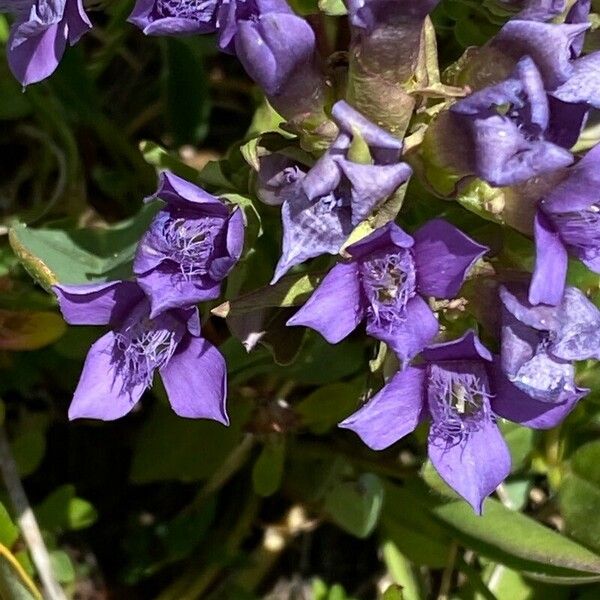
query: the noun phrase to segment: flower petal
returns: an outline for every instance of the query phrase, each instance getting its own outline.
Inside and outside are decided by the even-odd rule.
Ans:
[[[405,163],[400,163],[388,165],[364,165],[345,160],[339,160],[339,164],[351,185],[352,213],[352,225],[357,225],[370,215],[376,207],[395,192],[401,185],[407,181],[412,173],[411,167]]]
[[[159,175],[159,183],[157,191],[151,196],[145,199],[146,202],[158,199],[162,200],[169,204],[183,209],[188,208],[198,209],[198,204],[203,204],[202,209],[208,214],[226,217],[228,213],[226,206],[216,197],[210,194],[198,186],[180,177],[169,171],[162,171]]]
[[[226,377],[226,365],[223,356],[212,344],[203,338],[199,337],[186,336],[179,345],[175,353],[167,363],[160,368],[161,376],[171,405],[176,414],[182,417],[213,419],[228,426],[229,420],[226,409],[227,384]]]
[[[391,329],[367,322],[367,333],[373,337],[387,343],[404,365],[422,351],[436,336],[439,330],[439,323],[429,306],[420,296],[416,295],[408,301],[405,309],[406,313],[406,318]]]
[[[432,362],[436,362],[448,360],[476,360],[483,359],[488,361],[492,361],[492,356],[488,349],[483,345],[476,334],[473,330],[469,330],[460,338],[448,342],[432,345],[425,349],[423,353],[423,358],[427,361]]]
[[[342,340],[357,327],[364,315],[364,310],[361,299],[362,295],[356,262],[337,264],[327,275],[309,299],[286,324],[290,326],[307,326],[321,333],[326,340],[331,343],[336,343]]]
[[[352,231],[351,214],[351,208],[344,204],[344,199],[331,198],[335,202],[339,201],[343,204],[331,206],[327,199],[313,202],[307,198],[300,186],[290,186],[289,197],[282,206],[283,235],[282,254],[276,268],[274,277],[271,283],[275,283],[279,279],[292,267],[309,259],[327,253],[336,255]]]
[[[117,363],[114,359],[116,337],[114,332],[109,332],[93,344],[88,353],[79,382],[69,409],[69,419],[85,418],[98,419],[106,421],[117,419],[129,413],[141,397],[145,389],[144,385],[131,386],[124,381],[117,367]]]
[[[434,425],[430,430],[428,445],[428,452],[431,462],[445,482],[463,497],[472,506],[476,513],[481,514],[484,501],[510,473],[511,459],[508,448],[496,424],[489,417],[480,422],[479,426],[460,441],[449,440],[437,433]]]
[[[556,305],[560,303],[563,295],[568,265],[568,256],[567,251],[561,240],[559,235],[554,229],[548,218],[538,209],[534,222],[534,229],[536,252],[535,266],[529,290],[529,302],[534,305],[541,304]]]
[[[144,295],[141,289],[136,283],[128,281],[117,281],[95,284],[67,285],[56,284],[53,288],[58,300],[60,309],[66,321],[73,325],[104,325],[122,322],[126,316],[135,305],[143,299]]]
[[[540,402],[513,385],[503,373],[499,364],[496,360],[492,368],[493,378],[493,386],[495,394],[491,401],[491,405],[494,413],[506,419],[534,429],[548,429],[554,427],[563,421],[576,405],[590,390],[579,388],[569,391],[565,391],[560,398],[560,402]]]
[[[340,423],[339,427],[352,430],[372,449],[379,450],[386,448],[413,431],[424,417],[424,395],[425,369],[421,367],[408,367],[396,373],[389,381],[372,399],[356,412]]]
[[[434,219],[427,223],[414,233],[415,244],[413,250],[414,259],[416,264],[418,288],[422,294],[439,298],[454,298],[459,291],[469,270],[488,250],[487,246],[480,245],[451,224],[442,219]]]
[[[560,359],[568,361],[575,360],[600,359],[600,310],[579,290],[573,287],[566,287],[563,300],[559,309],[558,318],[559,325],[556,331],[556,335],[549,349],[552,354]]]
[[[29,33],[23,29],[29,24],[16,25],[12,30],[8,42],[8,63],[12,73],[23,86],[39,82],[52,74],[58,66],[66,47],[67,39],[65,26],[59,22],[50,25],[38,31]]]
[[[137,277],[139,285],[150,299],[151,307],[150,318],[154,318],[160,313],[173,308],[184,308],[198,303],[217,298],[220,293],[220,283],[207,276],[201,281],[196,282],[186,279],[178,269],[161,265]]]

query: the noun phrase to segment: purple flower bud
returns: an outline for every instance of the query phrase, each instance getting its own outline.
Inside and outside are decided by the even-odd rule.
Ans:
[[[174,35],[212,33],[217,29],[218,16],[223,0],[137,0],[135,7],[128,20],[137,26],[147,35]]]
[[[24,86],[41,81],[51,75],[57,67],[68,43],[73,46],[92,26],[83,8],[82,0],[0,0],[0,12],[8,12],[14,15],[14,20],[7,45],[8,62],[12,73]]]
[[[251,15],[238,16],[235,43],[236,53],[248,74],[264,91],[271,105],[286,119],[301,122],[318,114],[321,122],[326,120],[323,109],[327,93],[325,79],[318,64],[314,31],[306,21],[293,13],[284,2],[282,6],[268,2],[257,2],[257,12]]]
[[[500,83],[475,92],[452,106],[451,110],[469,131],[472,143],[473,170],[476,175],[495,186],[508,186],[521,183],[531,178],[569,165],[573,160],[571,153],[549,140],[550,110],[548,99],[540,73],[532,59],[527,57],[521,59],[511,77]]]
[[[529,396],[541,402],[560,403],[579,393],[574,382],[575,371],[571,361],[597,357],[600,352],[600,311],[576,288],[568,287],[558,307],[543,305],[533,306],[527,301],[527,285],[514,285],[500,287],[500,297],[502,304],[502,340],[501,363],[502,369],[510,381]]]
[[[318,331],[331,343],[337,343],[353,331],[362,320],[366,320],[367,332],[372,336],[387,343],[405,363],[421,351],[438,333],[438,322],[425,300],[426,297],[451,298],[457,294],[469,269],[487,250],[445,221],[437,219],[426,224],[411,237],[393,223],[381,228],[360,242],[346,248],[352,259],[336,265],[328,274],[304,306],[288,321],[288,325],[305,325]]]
[[[159,198],[167,204],[157,215],[139,244],[134,263],[134,271],[140,286],[151,300],[151,318],[168,309],[188,307],[202,301],[217,298],[220,292],[220,282],[226,277],[240,257],[243,248],[244,232],[243,213],[238,209],[232,210],[220,200],[200,188],[169,172],[163,172],[160,176],[159,189],[149,200]]]
[[[152,318],[150,314],[150,303],[139,286],[135,282],[120,281],[101,284],[54,286],[62,313],[68,323],[76,325],[109,325],[113,328],[90,348],[69,412],[69,419],[86,418],[113,420],[129,413],[151,384],[155,371],[159,370],[173,410],[182,417],[212,419],[228,425],[226,406],[226,366],[223,358],[216,348],[201,336],[198,311],[190,308],[166,311]]]
[[[282,215],[284,233],[282,255],[276,269],[274,282],[293,266],[306,260],[326,253],[337,254],[356,225],[367,217],[402,184],[408,179],[412,171],[408,165],[400,161],[402,143],[384,130],[371,123],[346,103],[340,100],[334,107],[332,113],[341,133],[327,151],[310,170],[306,171],[297,165],[292,172],[290,162],[284,163],[278,180],[283,181],[291,178],[291,182],[283,186],[277,195],[283,200]],[[360,138],[369,163],[356,163],[351,158],[354,138]]]

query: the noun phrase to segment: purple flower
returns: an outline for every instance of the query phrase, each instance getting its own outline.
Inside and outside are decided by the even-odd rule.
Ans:
[[[68,43],[73,46],[92,26],[83,8],[82,0],[0,0],[0,12],[9,12],[15,17],[7,45],[8,63],[13,74],[24,86],[41,81],[51,75],[57,67]]]
[[[590,269],[596,273],[600,273],[600,204],[598,203],[597,190],[600,183],[600,145],[596,145],[579,163],[568,170],[568,176],[554,188],[540,203],[534,226],[536,249],[536,262],[529,295],[530,301],[534,304],[559,304],[563,294],[568,262],[568,253],[579,259]]]
[[[288,325],[305,325],[318,331],[331,343],[337,343],[355,329],[364,318],[370,335],[387,343],[405,363],[421,351],[438,333],[438,321],[423,297],[450,298],[456,296],[469,269],[487,250],[444,220],[436,219],[424,225],[411,237],[394,223],[390,223],[358,243],[346,248],[352,259],[339,263],[330,271],[304,306],[288,321]]]
[[[250,14],[238,14],[236,22],[235,49],[237,56],[248,74],[264,91],[271,105],[288,120],[301,123],[313,115],[313,127],[326,122],[323,106],[327,95],[327,88],[324,76],[319,65],[314,32],[308,22],[294,13],[285,2],[273,2],[273,0],[255,0],[258,9]]]
[[[397,372],[380,391],[367,404],[341,423],[340,427],[355,431],[368,446],[376,450],[384,449],[410,433],[424,420],[429,419],[431,423],[428,439],[428,452],[430,460],[443,479],[464,498],[468,501],[477,513],[481,513],[483,502],[509,474],[511,464],[510,453],[495,422],[491,400],[494,395],[491,366],[492,357],[473,332],[469,332],[459,340],[429,347],[422,353],[425,363]]]
[[[212,419],[228,425],[226,409],[226,367],[223,357],[216,348],[201,336],[199,318],[196,308],[169,310],[151,319],[149,302],[136,282],[118,281],[99,284],[54,286],[62,313],[68,323],[76,325],[109,325],[113,328],[92,345],[85,362],[82,374],[69,410],[69,419],[94,418],[104,420],[114,420],[127,414],[139,400],[146,389],[150,387],[155,370],[159,371],[173,410],[182,417]]]
[[[238,29],[238,21],[258,18],[262,13],[272,12],[294,14],[285,0],[138,0],[128,20],[140,28],[147,35],[186,35],[219,32],[219,49],[233,53]]]
[[[549,140],[550,112],[549,102],[540,73],[531,57],[525,57],[520,60],[511,76],[504,81],[475,92],[452,106],[451,110],[469,131],[472,143],[472,167],[476,175],[495,186],[506,186],[515,185],[533,177],[567,166],[574,161],[570,152]]]
[[[406,163],[399,162],[403,143],[366,119],[346,103],[341,101],[334,105],[332,113],[341,133],[328,150],[308,172],[292,162],[282,163],[280,175],[271,174],[270,194],[282,200],[283,244],[282,255],[276,268],[274,283],[292,267],[310,258],[327,253],[336,255],[354,228],[408,179],[412,171]],[[369,154],[364,163],[354,162],[348,155],[357,136],[367,145]],[[277,180],[283,187],[276,194],[273,185]]]
[[[149,297],[151,304],[151,319],[168,309],[188,307],[202,301],[217,298],[220,292],[220,282],[226,277],[240,257],[243,248],[244,232],[243,212],[236,208],[232,211],[222,201],[187,181],[169,172],[162,172],[160,178],[158,191],[149,200],[159,198],[167,204],[156,216],[139,244],[134,263],[134,269],[139,285]]]
[[[138,0],[128,20],[140,28],[147,35],[175,35],[213,33],[217,28],[218,18],[222,5],[230,3],[222,0]]]
[[[527,285],[514,284],[509,286],[502,286],[499,293],[502,304],[501,367],[503,372],[514,385],[530,397],[541,402],[557,404],[576,401],[588,391],[577,388],[575,382],[575,371],[572,361],[600,357],[600,310],[587,299],[582,292],[572,287],[567,287],[558,306],[532,305],[527,301]]]

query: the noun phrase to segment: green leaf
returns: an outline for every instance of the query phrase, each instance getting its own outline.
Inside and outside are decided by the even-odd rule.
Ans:
[[[20,310],[16,311],[0,310],[0,350],[10,350],[14,351],[39,349],[56,341],[63,335],[67,328],[63,319],[57,313],[46,311],[38,311]]]
[[[239,400],[230,407],[231,424],[228,428],[214,421],[183,419],[174,414],[170,407],[158,405],[146,421],[137,438],[130,475],[131,482],[141,484],[167,480],[177,480],[187,482],[198,481],[209,477],[221,464],[234,447],[240,442],[242,435],[242,428],[253,407],[250,402]]]
[[[275,493],[280,488],[282,477],[285,458],[285,439],[281,436],[276,436],[268,439],[263,447],[259,456],[254,464],[252,474],[253,486],[256,493],[261,496],[267,497]]]
[[[345,418],[358,407],[365,385],[364,380],[360,379],[352,383],[336,382],[320,388],[311,393],[295,406],[296,411],[302,418],[304,424],[315,434],[323,434]]]
[[[44,456],[46,447],[45,432],[35,429],[31,430],[24,430],[18,433],[11,441],[11,448],[21,477],[26,477],[36,471]]]
[[[384,595],[384,599],[388,596],[391,598],[399,598],[402,600],[421,600],[423,596],[418,577],[413,565],[402,554],[397,547],[392,541],[388,540],[382,545],[382,554],[389,573],[396,586],[391,586]]]
[[[572,456],[570,462],[570,472],[563,478],[559,491],[559,501],[561,509],[561,513],[565,520],[566,528],[570,535],[600,552],[600,523],[598,519],[600,508],[600,442],[596,441],[581,446]]]
[[[373,531],[379,519],[384,496],[383,484],[375,474],[367,473],[360,476],[357,481],[336,483],[326,494],[324,507],[333,522],[346,531],[360,538],[365,538]]]
[[[533,450],[536,437],[536,431],[505,420],[500,420],[500,428],[510,451],[512,463],[512,473],[522,468]]]
[[[56,579],[60,583],[72,583],[76,578],[73,564],[68,554],[61,550],[55,550],[50,553],[50,558],[51,568]]]
[[[158,208],[160,203],[152,203],[143,207],[135,217],[104,229],[80,229],[72,230],[50,229],[33,229],[21,224],[10,229],[9,238],[11,246],[23,265],[37,282],[47,289],[56,283],[75,283],[98,282],[130,277],[131,265],[138,242],[148,227]]]
[[[385,490],[385,499],[379,529],[384,538],[393,541],[397,548],[407,559],[416,564],[429,566],[435,568],[442,568],[447,564],[451,543],[451,537],[444,526],[434,519],[429,508],[436,505],[439,501],[421,481],[414,479],[402,486],[387,484]],[[419,507],[419,510],[406,510],[407,506]]]
[[[94,524],[97,519],[97,512],[91,503],[81,498],[76,497],[75,486],[68,484],[59,487],[46,497],[43,502],[36,507],[35,512],[41,527],[49,531],[78,530],[86,528]]]
[[[208,120],[210,113],[209,83],[204,64],[204,59],[202,49],[202,41],[197,37],[185,37],[179,38],[169,37],[164,39],[165,55],[165,78],[166,112],[167,119],[177,145],[182,145],[187,143],[196,144],[202,141],[208,132]]]
[[[226,302],[214,308],[211,312],[217,316],[224,318],[230,315],[244,314],[261,308],[276,307],[288,307],[300,305],[306,300],[318,285],[323,277],[323,273],[304,273],[288,275],[279,280],[276,284],[264,287]]]
[[[0,504],[0,543],[10,549],[19,537],[19,530],[13,521],[5,507],[1,502]]]
[[[391,584],[382,595],[382,600],[405,600],[405,596],[403,594],[403,588],[400,586],[395,584]]]
[[[447,526],[460,543],[493,560],[521,572],[552,578],[557,581],[564,577],[566,582],[579,577],[583,581],[600,576],[600,557],[576,542],[542,525],[531,518],[507,508],[493,499],[487,499],[482,516],[477,516],[466,502],[460,501],[443,504],[432,509],[434,516]]]
[[[177,157],[169,153],[166,149],[152,141],[145,140],[140,142],[139,147],[142,154],[147,163],[157,168],[158,171],[168,170],[183,178],[193,182],[198,178],[198,172],[194,168],[184,163]]]
[[[347,9],[343,1],[344,0],[319,0],[318,3],[319,9],[326,14],[332,16],[342,16],[347,14]]]

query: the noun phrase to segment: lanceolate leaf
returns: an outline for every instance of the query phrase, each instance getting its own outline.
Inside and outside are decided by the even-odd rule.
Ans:
[[[66,283],[76,283],[97,282],[130,277],[130,268],[138,241],[148,226],[158,207],[156,202],[143,207],[135,217],[104,229],[34,229],[20,224],[10,230],[9,237],[12,248],[23,265],[40,285],[48,289],[57,282]]]

